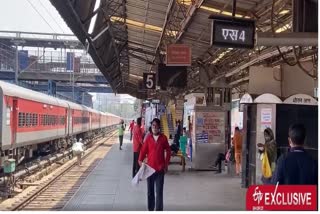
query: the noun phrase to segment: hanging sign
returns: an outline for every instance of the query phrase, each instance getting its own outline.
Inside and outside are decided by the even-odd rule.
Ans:
[[[166,65],[169,66],[191,66],[191,49],[188,45],[180,44],[169,44],[171,45],[167,45],[166,60]]]
[[[225,48],[247,48],[251,49],[254,48],[255,38],[255,21],[253,20],[236,18],[234,17],[229,17],[212,15],[208,18],[212,19],[211,40],[211,46],[217,46]]]

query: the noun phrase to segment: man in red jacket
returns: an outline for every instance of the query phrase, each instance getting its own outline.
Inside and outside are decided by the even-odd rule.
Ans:
[[[156,118],[152,122],[152,135],[150,134],[146,137],[139,156],[139,165],[141,165],[147,155],[148,159],[147,164],[154,169],[155,169],[155,173],[147,179],[148,195],[148,210],[153,212],[155,207],[157,211],[163,211],[163,195],[164,175],[167,171],[170,159],[171,153],[170,147],[166,136],[160,133],[160,120]],[[156,186],[156,201],[155,197],[154,186]]]
[[[134,120],[132,120],[129,125],[130,137],[130,142],[132,139],[133,134],[133,130],[135,123],[134,125]]]
[[[141,128],[141,117],[139,117],[138,119],[137,117],[137,122],[133,129],[133,172],[132,177],[134,177],[139,170],[139,166],[138,161],[140,151],[142,146],[143,138]]]

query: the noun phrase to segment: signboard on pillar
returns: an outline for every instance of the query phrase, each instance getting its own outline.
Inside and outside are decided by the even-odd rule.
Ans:
[[[143,84],[144,88],[148,90],[149,89],[156,89],[156,74],[154,73],[143,73]]]
[[[208,18],[212,19],[211,40],[211,45],[226,48],[247,48],[251,49],[254,48],[255,40],[255,20],[242,19],[233,17],[229,17],[212,15]]]
[[[262,108],[261,111],[261,132],[262,132],[267,128],[271,128],[272,120],[272,109],[270,108]]]
[[[297,95],[293,95],[287,98],[284,102],[286,104],[303,105],[316,105],[318,104],[317,100],[310,96],[305,94],[295,94]]]
[[[188,45],[182,44],[169,44],[171,45],[167,45],[166,56],[166,65],[169,66],[191,66],[191,49]]]

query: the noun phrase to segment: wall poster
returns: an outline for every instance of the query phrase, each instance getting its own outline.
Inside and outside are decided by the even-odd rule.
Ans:
[[[270,108],[262,108],[261,111],[261,132],[262,132],[267,128],[271,128],[272,122],[272,109]]]
[[[196,139],[198,143],[224,143],[225,141],[225,113],[223,112],[197,112],[196,115],[197,126],[196,127]]]

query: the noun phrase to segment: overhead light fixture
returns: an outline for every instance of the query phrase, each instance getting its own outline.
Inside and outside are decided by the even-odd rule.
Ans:
[[[126,24],[129,25],[141,28],[143,28],[147,30],[153,31],[162,32],[162,27],[160,27],[153,25],[147,24],[137,21],[130,19],[126,19]],[[109,19],[113,22],[124,22],[124,19],[120,17],[113,16]],[[166,34],[170,34],[175,35],[177,34],[177,31],[167,31],[170,32]]]
[[[232,13],[227,11],[222,11],[216,8],[205,6],[200,6],[200,9],[206,10],[212,12],[217,13],[221,14],[220,13],[227,16],[232,16]],[[239,17],[240,18],[244,17],[243,15],[239,14],[235,14],[235,17]],[[250,18],[249,16],[245,16],[245,18]]]
[[[88,28],[88,33],[90,34],[92,33],[96,22],[97,16],[97,14],[95,14],[92,18],[90,22],[89,29]],[[94,11],[95,11],[99,8],[101,0],[96,0],[94,8],[93,12]]]
[[[132,74],[130,72],[129,76],[131,76],[135,78],[143,79],[143,77],[138,75]]]
[[[220,10],[215,8],[204,6],[200,6],[200,8],[205,10],[217,13],[220,13],[222,11]]]
[[[291,24],[287,24],[285,26],[278,28],[275,32],[277,33],[281,33],[282,32],[290,29],[292,25]]]
[[[279,14],[284,15],[290,12],[290,10],[282,10],[282,12],[281,10]]]

